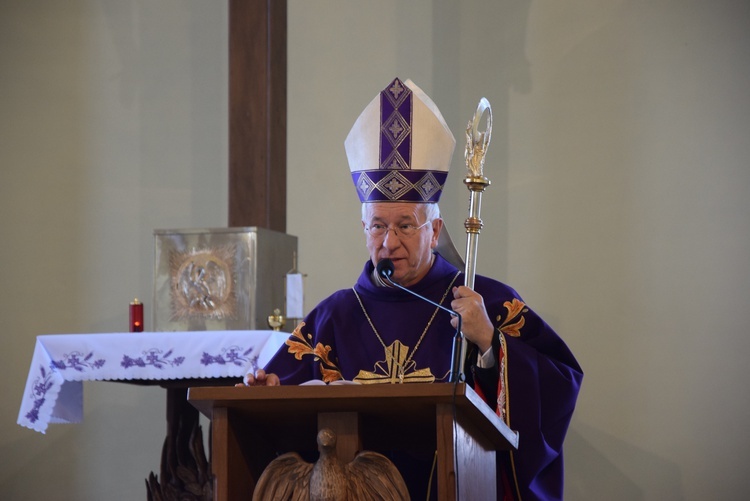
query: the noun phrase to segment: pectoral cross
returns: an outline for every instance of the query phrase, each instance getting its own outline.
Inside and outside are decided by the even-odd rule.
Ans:
[[[389,346],[385,348],[385,360],[377,362],[373,372],[361,370],[353,380],[363,384],[388,384],[417,383],[431,383],[435,381],[435,377],[429,368],[415,370],[416,363],[408,357],[409,347],[396,340]]]

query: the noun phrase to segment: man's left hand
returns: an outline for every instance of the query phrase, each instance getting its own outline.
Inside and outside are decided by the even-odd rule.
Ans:
[[[467,340],[472,342],[481,350],[480,353],[484,353],[491,347],[494,330],[493,325],[488,316],[482,296],[468,287],[462,286],[452,288],[454,298],[451,304],[451,308],[462,316],[462,330]],[[451,319],[451,325],[457,329],[458,319],[455,317]]]

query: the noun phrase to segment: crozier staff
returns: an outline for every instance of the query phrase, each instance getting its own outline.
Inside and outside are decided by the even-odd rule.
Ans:
[[[462,330],[468,342],[466,380],[509,426],[520,433],[519,449],[516,453],[498,452],[499,499],[561,499],[563,484],[562,443],[573,411],[583,373],[565,343],[509,286],[477,274],[473,288],[464,287],[464,274],[435,251],[443,225],[438,205],[456,143],[437,107],[413,82],[395,79],[367,106],[356,121],[345,142],[353,182],[362,203],[362,228],[370,257],[353,287],[333,293],[311,311],[265,368],[246,375],[245,385],[299,384],[314,378],[328,382],[343,379],[365,384],[424,383],[448,381],[456,319],[448,313],[384,282],[375,271],[379,261],[386,258],[393,261],[395,282],[462,315]],[[425,472],[404,473],[413,499],[424,498],[429,470],[429,461]]]

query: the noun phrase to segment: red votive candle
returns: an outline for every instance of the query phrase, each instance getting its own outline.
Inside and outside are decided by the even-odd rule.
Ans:
[[[143,304],[136,297],[130,304],[129,308],[130,318],[130,332],[143,332]]]

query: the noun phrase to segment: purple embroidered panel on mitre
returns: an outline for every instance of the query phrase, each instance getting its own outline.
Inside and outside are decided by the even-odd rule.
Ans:
[[[388,170],[380,170],[376,171],[360,171],[352,173],[352,178],[361,202],[380,202],[397,201],[427,203],[433,203],[438,201],[447,177],[448,173],[439,171],[411,170],[392,171]]]
[[[381,169],[390,170],[406,170],[411,169],[412,91],[397,78],[389,86],[380,93],[381,110],[380,125],[380,151],[379,164]]]

